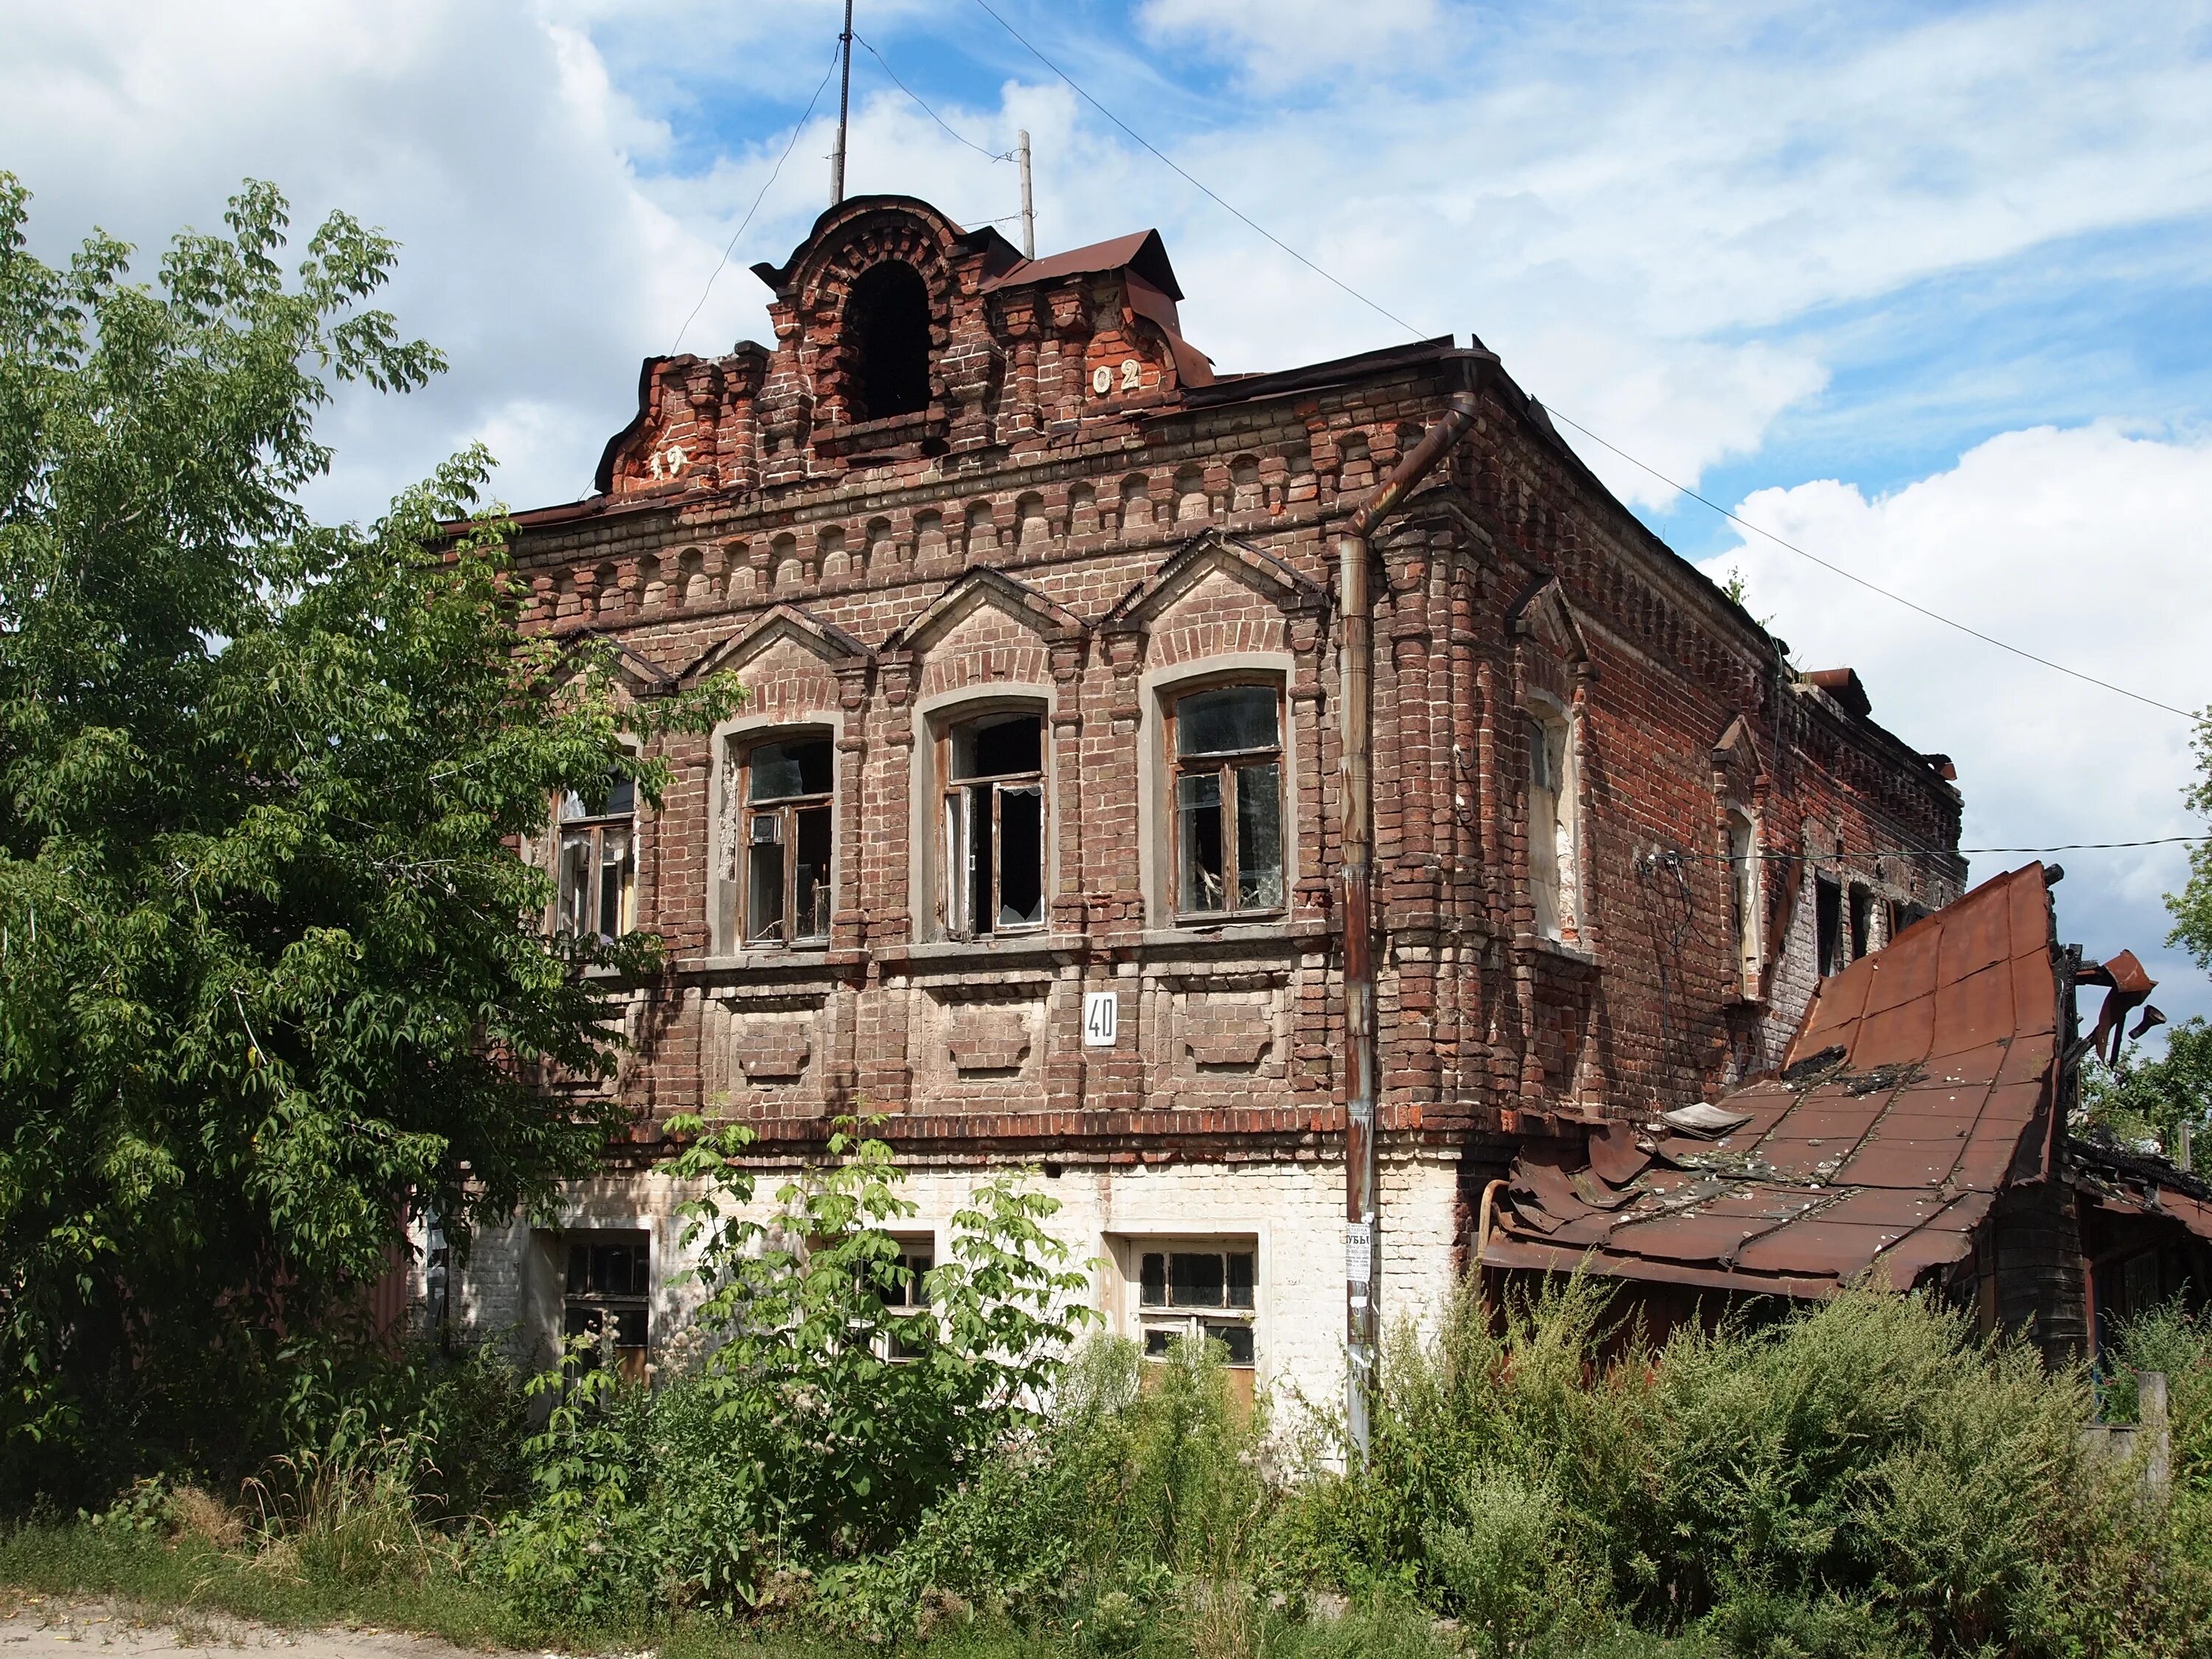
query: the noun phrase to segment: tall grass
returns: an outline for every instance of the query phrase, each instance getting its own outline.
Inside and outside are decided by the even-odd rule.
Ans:
[[[1979,1340],[1962,1316],[1924,1299],[1856,1291],[1822,1307],[1648,1341],[1597,1284],[1564,1281],[1499,1310],[1463,1296],[1425,1336],[1401,1328],[1385,1346],[1367,1466],[1346,1469],[1340,1425],[1244,1407],[1230,1387],[1220,1350],[1194,1344],[1147,1361],[1127,1340],[1094,1337],[1062,1369],[1049,1414],[1016,1419],[956,1484],[877,1548],[838,1548],[839,1531],[763,1528],[754,1445],[689,1377],[647,1393],[601,1371],[572,1380],[536,1443],[536,1498],[466,1522],[450,1516],[432,1450],[459,1443],[450,1426],[392,1430],[366,1411],[342,1417],[314,1451],[274,1462],[235,1505],[173,1488],[139,1487],[97,1527],[21,1531],[0,1542],[0,1577],[58,1588],[163,1583],[155,1555],[191,1562],[191,1595],[238,1609],[403,1610],[475,1639],[653,1645],[700,1658],[757,1639],[780,1654],[922,1644],[949,1659],[1069,1653],[1091,1659],[1389,1659],[1927,1655],[2097,1656],[2212,1651],[2212,1331],[2167,1309],[2123,1333],[2122,1358],[2169,1375],[2175,1440],[2171,1502],[2147,1501],[2136,1470],[2088,1454],[2080,1432],[2094,1404],[2085,1375],[2047,1372],[2023,1344]]]

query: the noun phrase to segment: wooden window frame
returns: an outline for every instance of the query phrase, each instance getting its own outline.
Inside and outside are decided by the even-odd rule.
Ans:
[[[1166,866],[1168,910],[1178,924],[1219,925],[1224,920],[1271,920],[1285,915],[1289,907],[1292,842],[1285,733],[1288,714],[1283,684],[1274,677],[1236,677],[1175,685],[1164,696],[1163,741],[1166,775],[1164,799],[1167,847]],[[1276,740],[1271,747],[1183,757],[1179,749],[1182,703],[1192,697],[1233,689],[1263,690],[1274,698]],[[1267,765],[1275,768],[1276,826],[1280,860],[1281,896],[1274,903],[1244,905],[1238,901],[1242,877],[1237,859],[1238,801],[1243,772]],[[1222,906],[1212,909],[1188,909],[1182,904],[1183,823],[1182,779],[1212,774],[1221,779]]]
[[[1052,800],[1048,786],[1050,723],[1044,708],[1024,705],[958,710],[945,721],[935,739],[935,773],[939,781],[937,833],[940,841],[936,909],[941,934],[947,939],[970,940],[1042,933],[1050,923]],[[1005,874],[1003,804],[1006,794],[1035,791],[1039,803],[1039,917],[1035,922],[1000,924]],[[1039,764],[1035,771],[953,777],[955,744],[961,733],[981,726],[1030,718],[1037,723]],[[988,789],[991,804],[991,854],[988,921],[974,915],[973,801],[977,793]]]
[[[640,1344],[623,1344],[617,1324],[615,1350],[617,1369],[627,1380],[641,1383],[649,1380],[652,1348],[652,1241],[648,1231],[576,1231],[563,1235],[562,1327],[564,1340],[580,1334],[579,1324],[596,1318],[599,1332],[605,1330],[607,1321],[633,1313],[639,1322]],[[578,1251],[616,1249],[642,1252],[644,1286],[615,1293],[577,1284]]]
[[[773,951],[827,945],[834,909],[838,830],[836,762],[834,736],[820,728],[801,727],[793,730],[753,734],[744,740],[736,769],[736,839],[731,878],[736,884],[734,951]],[[830,750],[830,787],[823,791],[754,803],[751,798],[754,755],[767,746],[820,742]],[[800,811],[825,811],[829,817],[829,852],[818,891],[825,896],[821,930],[798,933],[798,821]],[[757,933],[753,912],[752,860],[757,819],[775,819],[784,851],[781,926],[775,935]]]
[[[636,930],[636,897],[639,836],[634,781],[622,779],[629,786],[631,805],[626,811],[587,812],[574,791],[556,799],[552,842],[556,891],[554,912],[556,929],[612,940]],[[588,850],[589,880],[582,897],[584,912],[580,927],[569,926],[573,910],[568,878],[568,853],[572,839],[580,839]],[[616,904],[618,927],[609,928],[604,911],[606,895],[607,837],[617,829],[626,836],[619,868],[619,890]],[[580,809],[572,817],[568,807],[573,799]]]
[[[1249,1357],[1228,1358],[1225,1368],[1243,1376],[1246,1390],[1261,1362],[1260,1304],[1262,1299],[1260,1248],[1252,1235],[1224,1235],[1139,1237],[1127,1240],[1134,1334],[1142,1354],[1154,1333],[1168,1337],[1209,1334],[1233,1327],[1249,1334]],[[1174,1302],[1171,1257],[1188,1255],[1223,1257],[1224,1300],[1217,1304]],[[1229,1257],[1249,1259],[1250,1300],[1242,1306],[1230,1303]],[[1161,1257],[1163,1301],[1148,1301],[1145,1271],[1147,1257]]]

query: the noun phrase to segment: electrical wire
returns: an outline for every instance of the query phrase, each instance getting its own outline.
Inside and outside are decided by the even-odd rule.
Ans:
[[[994,153],[975,143],[951,126],[925,100],[902,82],[880,52],[864,38],[854,33],[853,39],[867,50],[901,91],[945,132],[957,142],[994,162],[1009,162],[1017,159],[1013,152]]]
[[[2212,842],[2212,835],[2191,835],[2145,839],[2040,846],[1971,847],[1949,849],[1936,848],[1878,848],[1838,854],[1759,852],[1747,854],[1706,853],[1667,848],[1652,854],[1661,861],[1687,860],[1732,863],[1742,856],[1763,861],[1788,862],[1802,859],[1818,863],[1845,860],[1860,860],[1894,857],[1959,856],[2006,854],[2038,854],[2087,850],[2105,850]]]
[[[1151,143],[1054,63],[985,0],[975,0],[975,3],[1042,64],[1146,151],[1223,210],[1291,258],[1417,338],[1429,337],[1405,320],[1326,270],[1255,222]]]
[[[1823,558],[1750,521],[1662,473],[1554,408],[1546,406],[1547,413],[1670,488],[1706,507],[1732,522],[1870,592],[1899,604],[1922,616],[2029,661],[2147,705],[2196,721],[2199,715],[2045,658],[1934,611]]]
[[[2029,661],[2155,708],[2197,721],[2200,715],[2055,661],[1935,611],[1824,559],[1747,520],[1675,481],[1553,408],[1550,414],[1664,483],[1735,523],[1838,575],[1934,621]],[[1418,340],[1432,337],[1324,269],[1243,213],[1150,143],[1079,83],[1011,24],[986,0],[975,3],[1045,67],[1138,144],[1231,216],[1301,264]]]
[[[668,355],[673,356],[707,300],[722,269],[726,267],[738,241],[756,216],[767,193],[775,182],[836,67],[843,46],[841,39],[838,50],[833,52],[830,65],[792,132],[791,138],[726,246],[699,299],[680,329]]]

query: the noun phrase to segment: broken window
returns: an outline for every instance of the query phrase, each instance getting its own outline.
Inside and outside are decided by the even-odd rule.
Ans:
[[[588,1363],[599,1364],[610,1356],[623,1376],[635,1382],[647,1381],[649,1340],[650,1245],[644,1234],[571,1235],[567,1243],[563,1335],[592,1338],[599,1356]]]
[[[842,341],[848,364],[848,397],[851,420],[860,422],[925,412],[930,402],[929,371],[932,320],[929,295],[922,276],[912,265],[891,259],[870,268],[854,283],[847,305]]]
[[[1222,1345],[1229,1368],[1249,1372],[1256,1361],[1256,1252],[1249,1241],[1203,1241],[1147,1247],[1139,1253],[1138,1325],[1144,1353],[1150,1358],[1166,1358],[1179,1340],[1200,1336]]]
[[[830,933],[834,812],[832,742],[823,736],[787,738],[755,744],[743,763],[743,828],[741,843],[744,939],[749,946],[782,946],[824,941]]]
[[[1177,912],[1186,915],[1279,910],[1285,903],[1280,696],[1274,685],[1223,686],[1184,695],[1171,708],[1174,811],[1172,887]]]
[[[1850,959],[1856,960],[1868,954],[1872,946],[1871,931],[1873,896],[1867,887],[1859,884],[1852,884],[1848,890],[1848,913]]]
[[[1535,928],[1541,937],[1568,942],[1577,938],[1579,910],[1578,807],[1571,726],[1564,716],[1531,714],[1526,721],[1524,734],[1529,774],[1527,842]]]
[[[1816,965],[1819,975],[1824,978],[1841,971],[1846,962],[1842,953],[1844,946],[1842,890],[1835,878],[1826,875],[1815,875],[1815,896]]]
[[[1761,971],[1760,915],[1761,868],[1758,850],[1756,824],[1741,810],[1729,813],[1729,849],[1733,932],[1741,994],[1751,997],[1758,994]]]
[[[612,939],[635,927],[635,787],[630,777],[611,772],[593,799],[573,791],[563,797],[558,812],[556,926],[564,932]]]
[[[975,937],[1043,926],[1045,919],[1045,807],[1043,785],[1043,720],[1026,713],[985,716],[952,727],[945,739],[943,919],[946,931],[955,937]]]

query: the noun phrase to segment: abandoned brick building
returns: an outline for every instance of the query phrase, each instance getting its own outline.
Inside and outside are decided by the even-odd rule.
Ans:
[[[1346,1240],[1340,615],[1332,535],[1458,396],[1472,415],[1463,438],[1374,534],[1374,892],[1381,1307],[1387,1318],[1433,1306],[1465,1262],[1477,1196],[1527,1146],[1582,1142],[1594,1121],[1692,1103],[1779,1061],[1818,981],[1960,893],[1960,800],[1948,765],[1884,731],[1854,674],[1796,672],[1778,641],[1636,520],[1577,459],[1491,352],[1443,338],[1278,372],[1223,375],[1181,334],[1176,276],[1156,232],[1033,260],[909,198],[865,197],[830,210],[781,268],[765,266],[775,343],[646,362],[635,419],[610,442],[589,499],[519,516],[529,629],[611,641],[628,693],[641,700],[730,669],[750,692],[742,712],[708,736],[669,741],[664,803],[571,799],[543,856],[558,876],[558,926],[663,934],[670,968],[629,1003],[633,1145],[568,1197],[562,1226],[483,1237],[443,1292],[454,1318],[547,1340],[563,1326],[608,1318],[641,1360],[679,1311],[674,1184],[656,1168],[665,1118],[699,1109],[751,1121],[768,1167],[817,1147],[835,1115],[880,1112],[910,1169],[915,1255],[928,1259],[981,1167],[1033,1164],[1110,1328],[1155,1342],[1195,1328],[1219,1335],[1237,1367],[1326,1396],[1341,1374]]]

